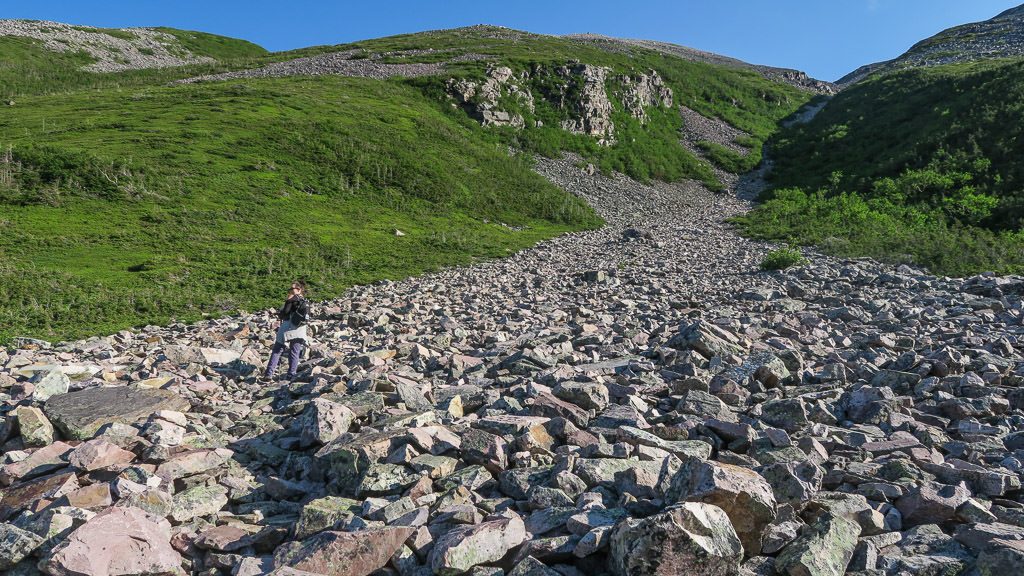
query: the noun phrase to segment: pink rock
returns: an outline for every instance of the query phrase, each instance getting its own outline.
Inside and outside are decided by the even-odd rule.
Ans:
[[[156,471],[156,475],[169,482],[181,477],[197,474],[219,466],[231,458],[233,451],[226,449],[215,449],[213,450],[199,450],[179,455],[159,466]]]
[[[301,542],[291,542],[281,546],[275,552],[275,563],[278,569],[289,568],[331,576],[365,576],[384,566],[405,541],[417,529],[410,527],[386,527],[358,532],[342,532],[330,531],[322,532]]]
[[[170,524],[164,519],[158,520],[135,508],[111,508],[98,514],[77,529],[65,540],[56,546],[42,567],[52,576],[122,576],[135,575],[158,576],[183,576],[185,572],[181,568],[182,557],[171,546]]]
[[[0,520],[4,520],[11,515],[30,506],[41,499],[55,499],[65,495],[79,487],[75,473],[67,472],[44,477],[18,484],[4,491],[3,496],[0,500]]]
[[[112,505],[112,496],[109,484],[101,483],[84,487],[69,493],[66,497],[68,505],[89,510],[94,510],[108,507]]]
[[[83,443],[76,447],[69,456],[69,463],[78,470],[91,471],[116,465],[130,463],[135,457],[134,453],[123,449],[101,438],[97,438]]]
[[[6,465],[0,470],[0,484],[9,485],[20,479],[26,479],[42,475],[66,466],[68,453],[72,452],[72,447],[64,442],[56,442],[48,446],[37,450],[24,460]]]
[[[210,550],[216,550],[226,552],[230,552],[245,547],[252,539],[247,531],[232,525],[221,525],[207,530],[201,533],[194,543],[198,548]]]

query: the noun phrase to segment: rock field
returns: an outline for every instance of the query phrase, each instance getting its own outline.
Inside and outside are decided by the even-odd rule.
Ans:
[[[394,63],[382,62],[385,58],[399,56],[410,56],[431,52],[431,50],[373,54],[365,58],[358,51],[341,51],[294,59],[266,65],[262,67],[195,77],[174,82],[174,84],[185,84],[209,81],[220,81],[233,79],[285,77],[301,75],[308,76],[331,75],[366,78],[381,80],[397,76],[412,77],[435,75],[442,73],[446,65],[455,62],[482,59],[483,56],[472,54],[453,55],[448,61],[439,63]]]
[[[41,42],[45,48],[52,51],[69,53],[84,52],[96,60],[82,69],[93,72],[116,72],[141,69],[170,67],[215,62],[212,58],[195,55],[183,47],[178,39],[167,33],[147,28],[127,28],[114,31],[116,36],[103,29],[85,26],[74,26],[57,22],[0,19],[0,36],[26,37]]]
[[[0,354],[0,443],[0,572],[16,575],[374,575],[574,576],[720,575],[769,576],[1021,574],[1024,563],[1024,358],[1024,279],[999,277],[935,278],[912,268],[810,255],[809,264],[784,272],[761,272],[758,264],[771,246],[739,238],[725,221],[749,207],[734,194],[713,194],[692,183],[646,185],[589,173],[571,159],[539,162],[538,171],[590,201],[609,223],[604,229],[559,237],[502,260],[353,289],[341,298],[314,306],[313,343],[296,382],[257,382],[273,336],[270,313],[145,329],[59,345],[25,339]]]

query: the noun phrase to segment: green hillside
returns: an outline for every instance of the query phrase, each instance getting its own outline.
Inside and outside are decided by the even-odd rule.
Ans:
[[[783,131],[772,144],[776,164],[770,201],[743,221],[749,233],[762,237],[819,245],[840,254],[865,255],[924,264],[941,273],[968,274],[987,270],[1016,271],[1024,267],[1024,242],[1019,232],[1024,222],[1024,140],[1024,60],[998,60],[889,73],[854,85],[837,95],[812,122]]]
[[[6,52],[6,69],[35,69],[13,88],[18,102],[0,110],[0,342],[21,334],[56,340],[105,333],[132,326],[275,305],[282,289],[295,276],[310,280],[315,298],[333,297],[352,284],[405,276],[477,259],[502,256],[561,233],[601,226],[601,221],[585,203],[553,186],[530,169],[530,154],[508,155],[509,146],[549,154],[572,149],[610,169],[620,169],[641,178],[699,178],[716,183],[707,163],[689,154],[678,143],[681,121],[675,112],[651,109],[651,123],[642,127],[615,102],[618,143],[608,148],[556,128],[559,111],[538,106],[538,116],[552,121],[548,126],[523,130],[484,128],[450,103],[442,88],[448,76],[480,76],[487,67],[484,61],[462,62],[443,77],[384,81],[326,76],[235,80],[169,87],[167,81],[203,72],[236,69],[337,50],[393,51],[431,48],[436,52],[393,56],[397,59],[437,59],[437,52],[486,54],[489,61],[523,67],[581,59],[623,71],[656,68],[676,92],[676,101],[748,131],[755,154],[778,122],[809,98],[791,87],[774,84],[750,72],[690,63],[644,51],[631,55],[581,48],[565,40],[524,34],[518,40],[494,39],[486,33],[451,31],[266,55],[221,40],[202,37],[181,40],[189,49],[225,57],[219,64],[100,74],[80,71],[83,57],[42,53],[29,41],[20,53]],[[14,46],[20,39],[0,38]]]
[[[482,78],[489,61],[505,64],[517,72],[561,65],[574,61],[611,68],[612,74],[626,74],[656,70],[673,92],[676,105],[685,105],[710,118],[719,118],[751,135],[742,144],[750,148],[750,154],[742,157],[726,149],[715,150],[707,156],[726,171],[743,172],[760,163],[762,143],[776,131],[779,121],[793,112],[809,99],[810,95],[786,84],[771,82],[754,71],[689,61],[644,48],[630,47],[626,50],[604,50],[591,44],[573,39],[531,34],[497,27],[481,26],[471,28],[395,36],[343,45],[335,48],[362,50],[368,53],[430,50],[434,52],[392,57],[389,62],[411,62],[432,61],[461,54],[480,54],[486,59],[457,63],[451,69],[462,77]],[[540,105],[534,113],[520,109],[528,129],[507,136],[515,145],[524,149],[548,155],[564,150],[577,152],[592,160],[605,171],[619,171],[641,180],[652,178],[667,180],[694,178],[715,189],[720,188],[707,163],[698,159],[679,146],[680,115],[673,110],[650,110],[654,118],[645,127],[625,113],[621,103],[612,99],[617,111],[613,118],[621,136],[619,145],[603,148],[592,138],[572,134],[558,128],[564,112]],[[543,76],[534,76],[528,87],[537,95],[546,91]],[[440,92],[440,79],[424,82],[433,85],[435,94]],[[534,120],[542,120],[543,128],[532,128]]]

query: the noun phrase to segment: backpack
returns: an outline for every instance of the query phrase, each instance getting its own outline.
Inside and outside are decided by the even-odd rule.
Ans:
[[[296,327],[303,326],[307,322],[310,311],[310,307],[308,301],[301,297],[292,309],[288,319],[291,324]]]

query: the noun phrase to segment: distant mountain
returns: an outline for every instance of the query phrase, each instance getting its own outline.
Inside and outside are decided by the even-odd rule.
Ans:
[[[837,84],[841,86],[849,85],[875,74],[910,68],[930,67],[989,59],[1024,56],[1024,5],[1003,12],[990,20],[953,27],[916,44],[904,54],[895,59],[863,66],[839,80]]]

